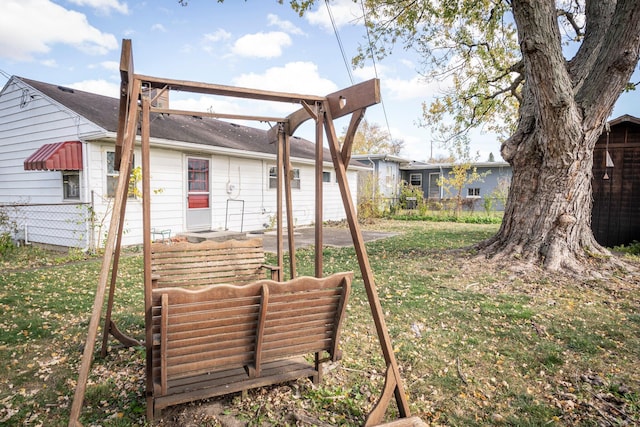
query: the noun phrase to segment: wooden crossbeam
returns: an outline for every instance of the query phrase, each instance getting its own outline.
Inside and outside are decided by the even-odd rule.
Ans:
[[[167,108],[163,108],[151,107],[150,111],[154,113],[173,115],[180,115],[196,117],[204,117],[224,119],[229,119],[253,121],[266,122],[284,122],[288,119],[282,117],[268,116],[255,116],[249,115],[229,114],[210,112],[183,110],[179,110]]]
[[[183,80],[170,79],[138,74],[135,77],[151,88],[161,89],[167,87],[172,90],[222,96],[269,101],[296,103],[304,102],[311,103],[324,100],[324,97],[320,96],[291,93],[269,91],[257,89],[236,87],[230,86]]]

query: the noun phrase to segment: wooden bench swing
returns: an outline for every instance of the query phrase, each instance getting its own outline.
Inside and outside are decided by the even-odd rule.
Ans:
[[[375,79],[338,91],[325,97],[266,91],[160,78],[134,74],[131,40],[123,40],[120,68],[122,80],[116,150],[117,164],[121,171],[116,188],[112,215],[91,318],[70,416],[69,427],[78,427],[107,287],[108,291],[101,352],[105,355],[110,334],[126,345],[143,345],[119,331],[111,318],[120,253],[133,151],[138,125],[141,131],[144,252],[145,326],[147,416],[150,420],[168,406],[302,378],[321,381],[323,362],[340,360],[339,341],[353,274],[348,272],[323,277],[322,236],[323,132],[327,139],[350,230],[372,315],[387,368],[382,394],[366,418],[365,426],[382,425],[388,406],[394,396],[400,419],[383,425],[396,426],[422,426],[424,422],[411,414],[376,289],[346,176],[353,139],[367,107],[380,102],[379,81]],[[163,244],[151,242],[150,173],[150,112],[278,122],[268,133],[270,143],[276,144],[277,178],[277,267],[265,266],[261,239],[219,242]],[[315,244],[315,277],[298,277],[296,270],[291,188],[290,139],[297,128],[310,118],[316,122],[315,187],[316,191]],[[182,111],[152,107],[149,95],[153,90],[164,91],[170,90],[300,104],[302,108],[284,118],[276,118]],[[333,120],[350,114],[351,119],[342,148],[336,136]],[[286,210],[289,263],[289,281],[284,281],[283,203]],[[306,362],[302,356],[315,355],[313,363]]]

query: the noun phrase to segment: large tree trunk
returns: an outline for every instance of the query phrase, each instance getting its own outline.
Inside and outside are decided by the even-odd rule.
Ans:
[[[518,130],[502,146],[502,156],[512,165],[513,177],[502,226],[496,236],[478,245],[486,255],[498,258],[518,259],[554,270],[566,269],[579,272],[589,257],[608,253],[595,240],[591,228],[592,191],[591,184],[594,146],[618,97],[631,75],[638,61],[640,41],[640,6],[636,0],[603,0],[587,1],[587,26],[582,46],[572,61],[568,63],[563,56],[554,0],[514,0],[512,4],[523,57],[525,81]]]
[[[494,257],[506,257],[536,264],[541,263],[548,269],[569,269],[577,272],[585,258],[595,254],[602,255],[606,252],[595,240],[590,226],[592,201],[591,197],[592,159],[593,148],[600,134],[593,132],[588,136],[579,134],[549,135],[537,130],[529,133],[519,133],[503,146],[503,156],[507,157],[507,152],[513,145],[518,148],[508,157],[513,169],[511,189],[505,210],[504,219],[499,232],[491,239],[481,244],[487,253]],[[563,155],[549,153],[547,140],[563,140],[565,145],[574,145],[575,149]],[[574,118],[574,124],[582,123]]]

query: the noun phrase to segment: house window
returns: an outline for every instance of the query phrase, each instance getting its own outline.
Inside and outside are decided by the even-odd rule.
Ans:
[[[80,200],[80,179],[79,172],[73,171],[62,171],[63,189],[63,200]]]
[[[440,173],[430,173],[429,176],[429,187],[428,198],[432,198],[439,199],[441,194],[440,189],[439,181],[440,177]]]
[[[323,182],[326,183],[330,183],[331,181],[331,172],[323,172]]]
[[[468,188],[467,197],[473,198],[477,198],[480,197],[480,188]]]
[[[420,187],[422,186],[422,174],[410,174],[410,177],[409,182],[411,186],[415,186]]]
[[[301,189],[300,170],[297,168],[292,169],[292,173],[291,188],[294,189]],[[277,188],[277,176],[276,167],[269,167],[269,189],[273,189]],[[324,180],[324,173],[323,178]]]
[[[300,170],[296,168],[292,170],[293,174],[291,183],[291,187],[297,189],[301,189]]]
[[[205,159],[198,159],[190,158],[188,161],[188,192],[209,192],[209,160]]]
[[[188,209],[210,208],[209,179],[209,174],[210,170],[209,163],[209,159],[188,158]]]
[[[115,152],[107,152],[107,161],[106,184],[106,193],[107,197],[114,197],[118,179],[119,175],[119,171],[115,170]],[[135,198],[136,191],[135,189],[136,183],[133,177],[133,173],[130,179],[129,186],[128,198]],[[134,166],[136,160],[132,159]]]

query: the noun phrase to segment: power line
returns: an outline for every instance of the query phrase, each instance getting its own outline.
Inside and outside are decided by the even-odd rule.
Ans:
[[[329,0],[325,0],[325,3],[328,13],[341,53],[351,84],[354,85],[354,79],[345,51],[330,7]],[[363,0],[360,0],[361,5],[370,53],[372,60],[375,77],[378,78],[377,66],[373,49],[373,44],[371,38],[365,9]],[[384,100],[381,96],[381,104],[389,138],[393,139],[391,132],[387,113]]]
[[[11,78],[11,75],[3,70],[1,68],[0,70],[0,74],[6,78],[9,79]]]
[[[339,33],[329,4],[329,0],[325,0],[325,3],[334,31],[341,53],[348,74],[352,85],[354,84],[354,81],[351,69],[349,65]]]
[[[367,35],[368,44],[373,66],[375,77],[378,78],[377,66],[373,49],[373,43],[372,43],[367,20],[367,16],[364,4],[364,0],[361,0],[360,2],[362,10],[364,23]],[[385,121],[387,127],[387,131],[391,140],[393,139],[391,132],[384,100],[381,95],[381,104]]]

